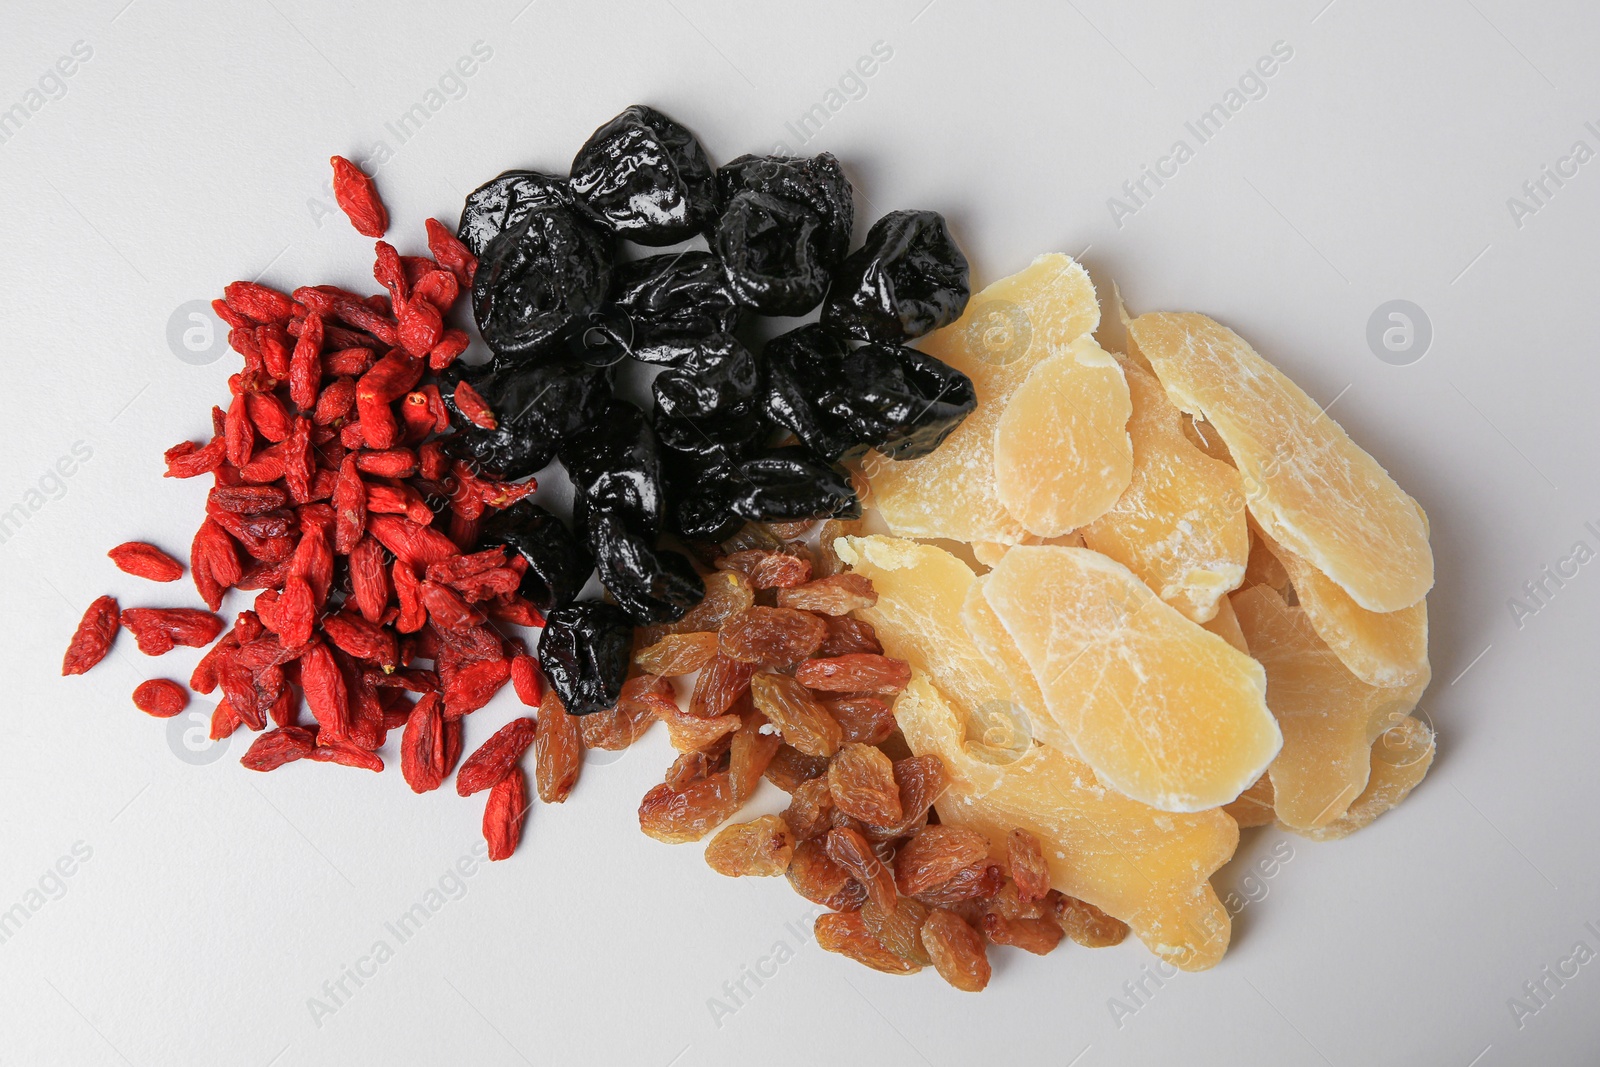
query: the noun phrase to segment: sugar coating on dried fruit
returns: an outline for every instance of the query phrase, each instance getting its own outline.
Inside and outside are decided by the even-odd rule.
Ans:
[[[1302,608],[1288,606],[1273,590],[1258,585],[1230,597],[1253,655],[1266,670],[1268,702],[1283,732],[1283,748],[1270,767],[1276,816],[1284,825],[1300,831],[1319,829],[1339,818],[1367,786],[1372,741],[1411,712],[1426,685],[1427,677],[1407,687],[1381,688],[1368,685],[1351,673],[1318,636]]]
[[[1318,841],[1340,839],[1363,828],[1404,800],[1427,773],[1435,753],[1435,732],[1422,721],[1408,716],[1379,736],[1372,746],[1368,784],[1361,794],[1339,818],[1321,828],[1300,832],[1305,836]]]
[[[1206,969],[1221,959],[1229,941],[1230,916],[1207,879],[1231,858],[1238,840],[1238,826],[1218,809],[1190,814],[1161,812],[1125,797],[1101,784],[1087,765],[1046,745],[1035,745],[1008,766],[996,766],[969,754],[962,713],[923,674],[916,674],[895,705],[896,717],[913,752],[939,756],[950,776],[952,785],[935,804],[943,824],[975,828],[989,840],[992,856],[1005,856],[1010,829],[1022,827],[1040,840],[1054,889],[1090,903],[1127,923],[1147,946],[1175,965],[1187,970]]]
[[[1000,503],[1028,532],[1045,537],[1062,536],[1105,515],[1129,487],[1135,459],[1128,427],[1131,406],[1128,383],[1117,360],[1098,346],[1092,337],[1085,336],[1038,363],[1009,398],[996,425],[994,449],[996,495]]]
[[[1027,530],[1000,502],[995,473],[995,443],[1002,412],[1034,367],[1094,329],[1100,317],[1093,285],[1082,266],[1064,254],[1041,255],[1025,270],[996,282],[972,298],[960,320],[923,338],[922,349],[970,377],[978,399],[977,409],[930,455],[896,462],[870,451],[858,466],[869,478],[873,502],[892,533],[913,537],[943,537],[963,541],[1019,542]]]
[[[1413,685],[1429,671],[1427,599],[1398,611],[1382,613],[1368,611],[1309,563],[1261,532],[1256,536],[1281,563],[1294,589],[1298,603],[1316,632],[1352,673],[1370,685],[1389,688]]]
[[[1259,665],[1163,602],[1122,565],[1090,550],[1043,546],[1018,546],[984,579],[983,594],[1040,682],[1046,706],[1035,722],[1035,735],[1066,750],[1069,744],[1101,780],[1134,799],[1168,811],[1199,811],[1229,802],[1256,780],[1280,749],[1281,735],[1265,701],[1266,679]]]
[[[1125,370],[1133,409],[1127,429],[1133,445],[1133,470],[1128,488],[1106,513],[1082,529],[1085,546],[1117,560],[1144,580],[1163,600],[1194,621],[1204,623],[1216,613],[1219,601],[1242,582],[1249,550],[1243,484],[1238,471],[1205,455],[1182,434],[1180,412],[1170,403],[1159,381],[1150,373],[1130,364]]]
[[[1433,560],[1425,525],[1416,504],[1372,457],[1355,444],[1326,411],[1233,332],[1201,314],[1150,313],[1135,319],[1129,329],[1178,408],[1204,417],[1225,442],[1245,481],[1251,514],[1273,538],[1310,562],[1368,611],[1387,612],[1409,607],[1422,599],[1434,582]]]

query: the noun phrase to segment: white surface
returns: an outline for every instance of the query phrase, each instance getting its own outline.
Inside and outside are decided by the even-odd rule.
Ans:
[[[1600,549],[1593,340],[1600,160],[1587,165],[1519,228],[1506,202],[1600,121],[1600,13],[1585,3],[1484,0],[1010,4],[950,0],[788,5],[672,0],[631,5],[512,0],[483,5],[104,2],[10,9],[0,41],[0,109],[11,104],[80,39],[94,53],[0,150],[5,422],[0,504],[42,503],[0,547],[8,676],[0,765],[0,911],[27,897],[77,841],[92,854],[0,947],[0,1061],[27,1064],[607,1063],[636,1065],[791,1063],[886,1063],[1498,1065],[1594,1063],[1600,1043],[1600,962],[1586,965],[1519,1027],[1507,1001],[1583,943],[1598,951],[1596,563],[1586,566],[1519,628],[1506,603],[1580,541]],[[1236,328],[1303,385],[1421,501],[1431,517],[1439,580],[1432,597],[1434,685],[1422,703],[1442,737],[1434,772],[1404,807],[1342,844],[1253,833],[1217,885],[1243,893],[1250,866],[1289,839],[1294,857],[1255,886],[1220,967],[1169,981],[1118,1021],[1110,1002],[1155,959],[1137,944],[1035,958],[1003,950],[985,996],[868,972],[796,940],[812,912],[784,884],[715,878],[692,847],[667,848],[639,836],[633,810],[670,758],[663,736],[586,775],[564,808],[537,807],[515,861],[480,870],[405,944],[385,929],[479,841],[480,800],[411,795],[401,779],[308,764],[260,777],[239,768],[240,738],[216,762],[195,766],[127,697],[143,676],[187,676],[194,654],[147,661],[129,642],[87,678],[59,679],[59,657],[83,607],[107,590],[129,603],[194,603],[190,586],[154,587],[115,572],[104,550],[134,536],[186,551],[205,487],[159,478],[161,449],[204,432],[234,358],[191,366],[168,345],[169,316],[236,277],[369,285],[370,246],[336,217],[315,221],[332,153],[358,154],[382,137],[396,150],[378,176],[403,251],[421,246],[424,216],[454,220],[463,193],[507,166],[563,170],[588,131],[633,101],[653,102],[696,129],[717,161],[774,146],[837,152],[858,182],[862,218],[905,206],[944,210],[985,282],[1052,248],[1078,253],[1136,309],[1205,310]],[[1294,57],[1120,229],[1106,202],[1141,171],[1280,40]],[[1410,367],[1381,363],[1364,340],[1372,310],[1399,297],[1424,307],[1436,332],[1430,353]],[[480,39],[494,52],[407,144],[386,130]],[[893,53],[804,147],[787,129],[881,40]],[[395,953],[319,1026],[307,1002],[383,939]],[[795,953],[735,1013],[715,1022],[707,1002],[780,943]],[[469,748],[513,712],[507,696],[470,720]],[[49,472],[81,440],[93,455],[57,483]]]

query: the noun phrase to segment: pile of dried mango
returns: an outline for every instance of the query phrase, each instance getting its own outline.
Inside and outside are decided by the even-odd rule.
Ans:
[[[1100,304],[1087,272],[1069,256],[1047,255],[975,296],[960,320],[924,339],[923,348],[971,377],[980,403],[970,417],[931,455],[897,463],[870,453],[854,466],[869,508],[857,534],[835,539],[838,558],[872,581],[878,601],[855,613],[874,627],[887,655],[908,661],[914,674],[892,711],[912,753],[940,757],[954,784],[935,804],[939,822],[979,830],[1002,856],[1011,827],[1025,828],[1043,843],[1052,887],[1126,922],[1150,949],[1184,970],[1214,966],[1229,944],[1229,916],[1208,880],[1233,855],[1241,828],[1275,823],[1318,841],[1349,835],[1401,802],[1433,760],[1433,730],[1411,714],[1430,679],[1425,599],[1434,575],[1423,510],[1317,404],[1234,333],[1200,314],[1150,313],[1131,319],[1117,306],[1121,353],[1100,347]]]

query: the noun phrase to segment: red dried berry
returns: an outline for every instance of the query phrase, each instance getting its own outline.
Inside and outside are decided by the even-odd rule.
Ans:
[[[530,707],[539,707],[543,697],[544,686],[542,673],[535,658],[526,654],[520,654],[512,657],[510,680],[521,703]]]
[[[464,797],[494,786],[512,770],[529,746],[534,743],[537,725],[534,719],[520,716],[508,723],[492,736],[462,764],[456,780],[456,792]]]
[[[438,788],[446,774],[446,741],[441,700],[436,692],[424,695],[414,707],[404,728],[401,747],[401,762],[402,774],[412,790],[418,794]]]
[[[483,833],[488,846],[488,857],[492,862],[510,858],[518,845],[530,805],[526,774],[519,768],[514,768],[493,787],[487,800],[483,821]]]
[[[309,729],[290,726],[270,730],[257,737],[241,759],[241,764],[249,769],[263,772],[277,769],[287,763],[307,756],[316,746],[316,734]]]
[[[108,555],[118,568],[126,573],[158,582],[171,582],[181,577],[184,569],[181,563],[158,548],[145,542],[128,542],[109,550]]]
[[[70,642],[63,661],[62,674],[66,676],[85,673],[101,661],[109,651],[121,624],[118,603],[115,598],[108,595],[96,599],[85,612]]]
[[[496,430],[498,425],[492,410],[488,404],[469,382],[464,380],[458,383],[454,391],[454,400],[462,415],[478,426],[486,430]]]
[[[128,608],[121,612],[120,621],[134,636],[141,652],[153,656],[164,654],[176,646],[203,648],[218,636],[223,627],[222,620],[209,612],[184,608]]]
[[[157,718],[170,718],[182,712],[189,702],[188,691],[179,683],[165,679],[152,679],[142,683],[133,691],[133,702],[138,709]]]
[[[388,215],[371,179],[347,158],[337,155],[330,158],[334,173],[333,188],[336,202],[358,233],[371,238],[382,238],[386,232],[389,224]]]

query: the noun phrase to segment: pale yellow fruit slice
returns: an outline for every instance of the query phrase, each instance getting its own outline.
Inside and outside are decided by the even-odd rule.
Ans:
[[[1419,602],[1433,584],[1433,561],[1426,530],[1416,505],[1373,458],[1357,446],[1316,403],[1233,332],[1201,314],[1150,313],[1137,318],[1129,329],[1178,408],[1203,417],[1221,436],[1245,480],[1251,513],[1273,538],[1307,560],[1369,611],[1392,612]]]
[[[1127,426],[1131,410],[1129,388],[1120,364],[1086,335],[1036,365],[1007,402],[997,424],[994,451],[996,493],[1000,503],[1028,532],[1044,537],[1062,536],[1107,513],[1128,486],[1133,468],[1133,449]]]
[[[1412,717],[1405,717],[1373,742],[1368,782],[1362,793],[1339,818],[1319,829],[1300,831],[1303,835],[1319,841],[1339,839],[1363,828],[1404,800],[1426,775],[1435,754],[1435,732],[1426,724]]]
[[[890,531],[901,536],[1016,543],[1027,533],[1020,521],[1006,511],[997,494],[994,458],[996,432],[1004,407],[1035,366],[1099,325],[1099,305],[1088,273],[1068,255],[1052,254],[1039,257],[1026,269],[989,286],[973,297],[961,319],[923,339],[921,348],[971,377],[978,401],[977,408],[932,454],[898,462],[871,451],[854,465],[868,479],[873,505]]]
[[[1372,687],[1353,675],[1319,637],[1302,608],[1288,606],[1278,594],[1264,585],[1234,593],[1231,600],[1251,652],[1266,670],[1267,702],[1282,729],[1283,748],[1270,767],[1277,819],[1299,831],[1322,828],[1342,816],[1367,785],[1372,740],[1413,710],[1428,679],[1400,688]]]
[[[895,716],[913,753],[940,757],[953,783],[936,805],[941,822],[971,827],[986,836],[996,857],[1005,856],[1009,831],[1018,826],[1041,840],[1053,887],[1123,920],[1150,949],[1183,970],[1201,970],[1214,965],[1227,949],[1231,928],[1229,916],[1207,879],[1232,856],[1238,842],[1238,826],[1219,809],[1191,814],[1162,813],[1104,787],[1085,764],[1046,745],[1034,745],[1005,766],[973,753],[965,731],[966,715],[947,700],[926,674],[918,671],[894,705]]]
[[[1058,729],[1053,728],[1053,720],[1041,714],[1046,706],[1043,695],[1029,665],[983,595],[983,585],[987,578],[979,577],[970,584],[961,611],[961,619],[970,641],[1006,681],[1016,702],[1028,717],[1031,731],[1063,752],[1075,753],[1070,740]],[[1043,733],[1031,725],[1036,721],[1044,727]]]
[[[1125,370],[1133,414],[1127,428],[1134,449],[1131,482],[1112,508],[1082,529],[1085,545],[1126,565],[1164,600],[1193,621],[1204,622],[1216,614],[1220,600],[1243,581],[1250,544],[1242,479],[1235,468],[1210,458],[1190,442],[1182,430],[1182,417],[1155,376],[1130,364]]]
[[[1390,688],[1413,685],[1428,672],[1428,617],[1425,599],[1409,607],[1389,613],[1375,613],[1362,608],[1345,591],[1304,560],[1262,533],[1257,534],[1271,553],[1279,560],[1312,627],[1352,673],[1369,685]]]
[[[1010,549],[986,579],[982,592],[1039,682],[1046,706],[1042,722],[1035,722],[1036,735],[1048,739],[1051,726],[1062,731],[1101,780],[1129,797],[1163,810],[1192,812],[1229,803],[1261,775],[1278,751],[1282,737],[1265,700],[1266,680],[1259,664],[1158,599],[1145,584],[1119,563],[1090,550],[1045,546],[1020,546]]]
[[[971,546],[975,560],[984,567],[992,568],[1012,545],[995,542],[978,542]],[[1072,547],[1086,547],[1081,532],[1074,531],[1059,537],[1044,538],[1029,534],[1024,536],[1019,543],[1028,544],[1048,544]]]
[[[1205,629],[1220,636],[1236,649],[1248,655],[1248,645],[1229,598],[1224,597],[1219,600],[1217,613],[1209,620],[1202,624]]]
[[[1270,774],[1265,774],[1235,800],[1221,809],[1234,819],[1241,828],[1250,828],[1273,824],[1275,820],[1274,795]]]
[[[1286,568],[1267,546],[1258,529],[1252,528],[1251,542],[1244,579],[1241,584],[1241,589],[1261,585],[1270,588],[1282,596],[1286,596],[1291,583]]]

